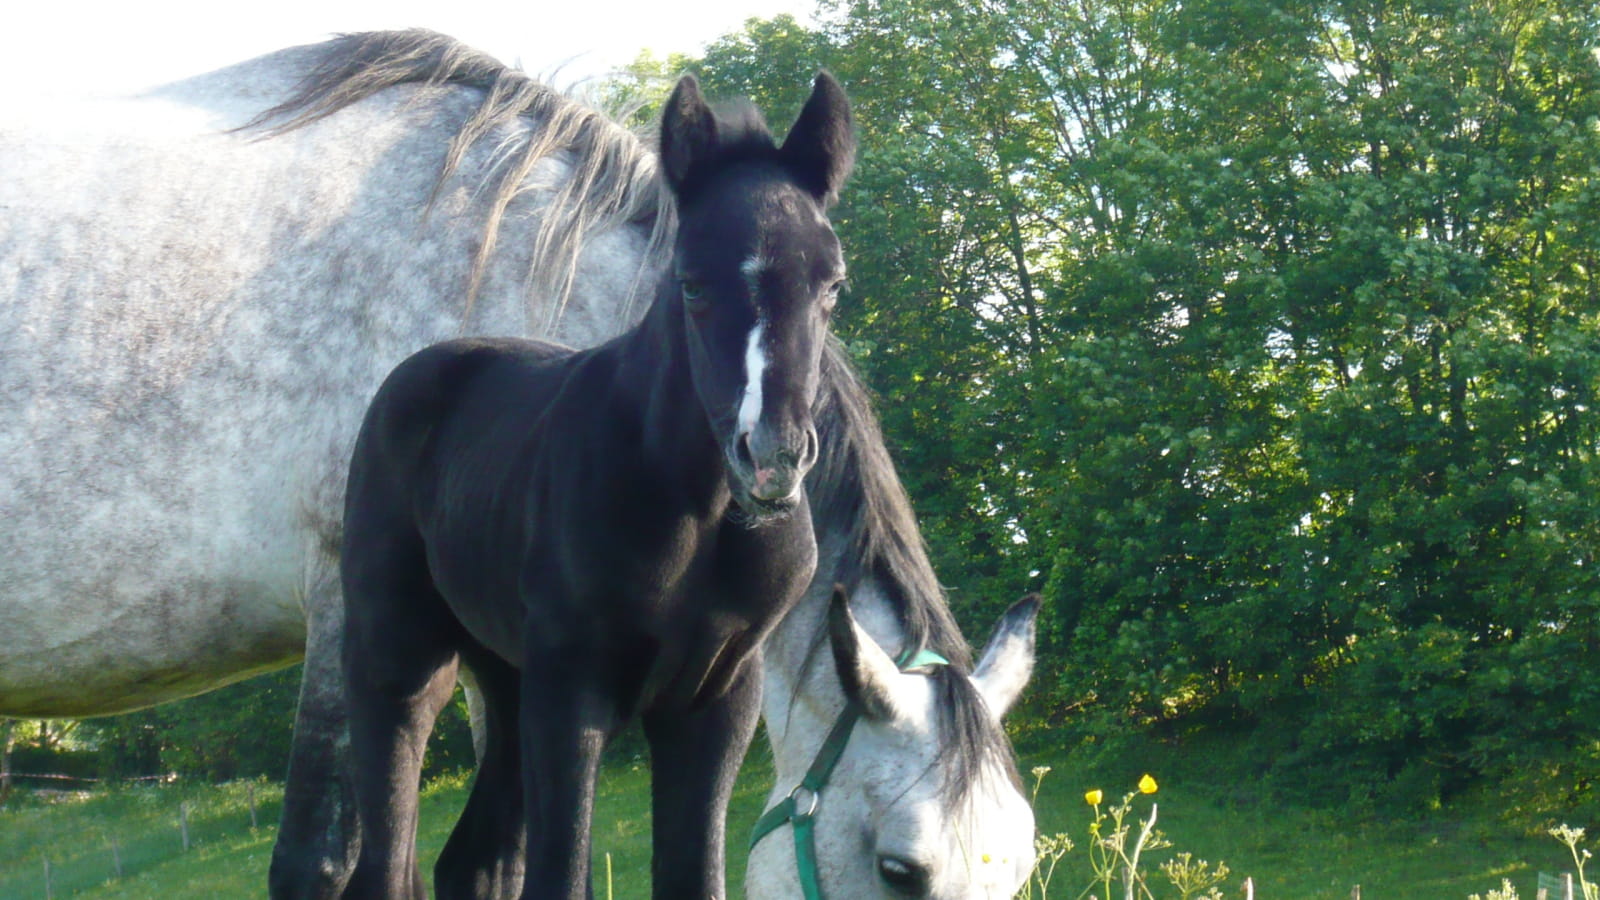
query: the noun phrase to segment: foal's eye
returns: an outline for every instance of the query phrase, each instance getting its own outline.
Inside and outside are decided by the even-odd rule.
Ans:
[[[681,280],[681,290],[683,299],[690,312],[696,313],[705,311],[709,304],[704,292],[704,287],[700,282],[686,278]]]
[[[830,314],[835,306],[841,293],[849,287],[845,280],[841,279],[829,285],[825,291],[821,304],[822,312]]]

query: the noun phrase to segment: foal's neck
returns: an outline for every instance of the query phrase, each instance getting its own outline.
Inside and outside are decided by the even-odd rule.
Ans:
[[[676,462],[704,461],[717,479],[724,476],[721,454],[692,377],[683,312],[675,300],[676,279],[666,279],[658,287],[654,301],[638,325],[617,339],[614,346],[618,355],[617,395],[628,408],[619,413],[637,416],[642,428],[642,449],[654,458]]]

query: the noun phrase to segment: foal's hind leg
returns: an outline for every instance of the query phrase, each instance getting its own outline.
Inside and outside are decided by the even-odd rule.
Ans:
[[[526,823],[519,754],[518,707],[518,671],[486,653],[473,653],[467,661],[485,709],[485,728],[479,748],[479,764],[469,799],[434,868],[435,893],[440,900],[467,898],[474,900],[515,900],[523,885]]]
[[[428,578],[419,541],[397,538],[348,520],[343,567],[346,613],[343,659],[350,718],[351,758],[362,832],[360,859],[346,893],[346,897],[421,900],[427,894],[415,854],[418,782],[426,743],[437,715],[454,690],[460,628]]]

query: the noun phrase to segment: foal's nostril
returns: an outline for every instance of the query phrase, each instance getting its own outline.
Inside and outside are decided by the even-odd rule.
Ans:
[[[819,457],[819,438],[815,427],[808,427],[805,431],[805,444],[799,464],[802,470],[809,470]]]
[[[920,898],[928,896],[931,880],[930,872],[926,867],[897,856],[884,854],[878,857],[878,869],[879,875],[886,885],[900,895],[911,898]]]

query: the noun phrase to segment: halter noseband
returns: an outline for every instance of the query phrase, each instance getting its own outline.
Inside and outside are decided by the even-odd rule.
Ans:
[[[762,839],[787,823],[793,827],[797,868],[805,900],[823,900],[815,858],[814,817],[820,803],[823,789],[838,763],[862,711],[856,701],[847,699],[845,706],[799,784],[782,800],[762,815],[753,828],[750,845],[752,851]],[[914,652],[908,650],[896,663],[902,672],[933,666],[949,666],[949,661],[938,653],[926,649]]]

